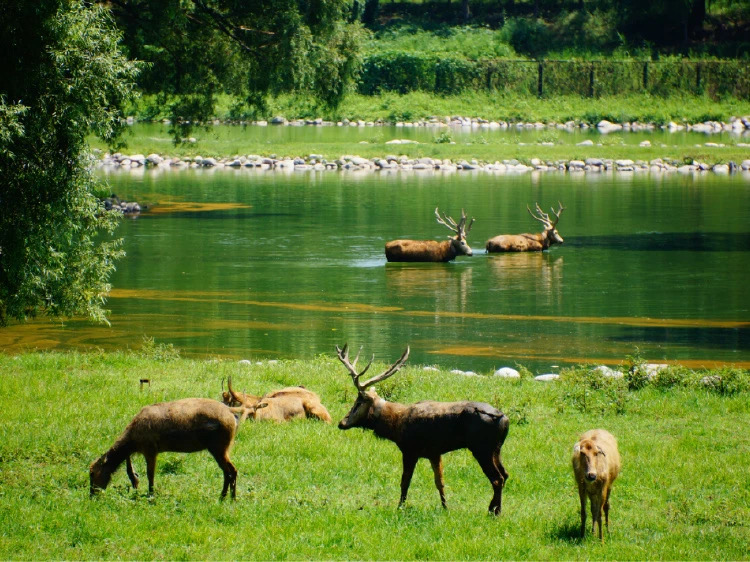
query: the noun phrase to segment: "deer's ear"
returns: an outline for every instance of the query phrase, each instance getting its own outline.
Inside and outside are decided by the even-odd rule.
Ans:
[[[579,454],[580,452],[580,443],[576,443],[576,445],[574,447],[574,452],[575,454]]]

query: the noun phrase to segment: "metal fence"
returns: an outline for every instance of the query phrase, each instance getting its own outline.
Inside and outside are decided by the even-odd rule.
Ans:
[[[588,97],[593,97],[632,93],[647,93],[657,96],[680,94],[701,95],[705,94],[713,98],[730,97],[742,100],[750,100],[750,64],[746,61],[632,61],[490,60],[470,61],[465,59],[406,53],[387,53],[368,57],[365,62],[360,90],[364,92],[425,90],[440,93],[449,93],[467,89],[483,89],[544,96],[573,94]]]

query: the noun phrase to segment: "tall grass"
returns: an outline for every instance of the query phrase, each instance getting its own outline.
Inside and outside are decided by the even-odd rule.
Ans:
[[[380,386],[380,392],[397,401],[477,399],[492,403],[509,414],[512,426],[502,456],[511,476],[504,491],[503,514],[498,519],[485,514],[492,489],[467,451],[449,453],[444,460],[449,510],[441,510],[428,462],[418,464],[405,509],[397,510],[400,454],[394,445],[363,431],[343,432],[321,422],[247,423],[241,427],[231,456],[239,471],[237,501],[220,502],[221,472],[207,453],[159,455],[154,499],[131,489],[123,469],[114,474],[112,485],[96,499],[88,499],[88,464],[107,449],[140,407],[154,402],[192,396],[218,397],[221,378],[232,375],[237,387],[256,392],[291,384],[303,384],[319,393],[335,419],[340,419],[352,404],[354,389],[345,370],[332,357],[245,366],[230,362],[184,360],[148,345],[143,354],[29,354],[0,357],[0,475],[2,496],[0,550],[1,559],[523,559],[748,559],[747,539],[750,516],[750,473],[746,465],[750,441],[745,427],[750,409],[747,372],[731,369],[710,374],[676,370],[660,375],[661,383],[630,390],[627,378],[617,381],[586,375],[588,369],[573,370],[551,385],[526,378],[514,383],[487,376],[468,378],[411,366]],[[570,467],[571,448],[581,431],[603,426],[618,436],[624,467],[612,494],[610,533],[603,546],[589,534],[583,541],[577,537],[578,501]],[[709,374],[738,382],[724,390],[700,381]],[[138,456],[135,469],[144,474],[143,460]],[[140,389],[139,378],[149,378],[152,384]]]

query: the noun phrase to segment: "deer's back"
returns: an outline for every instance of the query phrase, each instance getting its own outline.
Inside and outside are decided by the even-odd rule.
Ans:
[[[218,401],[200,398],[191,398],[162,403],[144,407],[130,423],[125,432],[135,445],[137,451],[149,450],[181,452],[191,452],[203,450],[211,446],[229,445],[234,438],[236,430],[236,420],[230,409]]]
[[[526,233],[527,234],[509,235],[502,235],[496,236],[488,240],[486,244],[486,252],[490,252],[538,251],[543,249],[538,235]]]
[[[473,401],[445,402],[423,401],[410,406],[404,420],[400,446],[417,452],[419,456],[428,457],[463,448],[472,450],[498,449],[504,441],[508,431],[508,417],[487,403]]]
[[[450,250],[450,241],[446,241],[440,242],[432,240],[394,240],[386,243],[385,250],[386,257],[388,261],[397,262],[413,262],[448,261],[452,258]]]

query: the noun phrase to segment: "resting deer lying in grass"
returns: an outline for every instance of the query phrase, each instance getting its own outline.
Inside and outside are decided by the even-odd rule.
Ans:
[[[556,226],[559,220],[560,215],[565,208],[559,202],[559,209],[556,213],[553,208],[551,210],[556,218],[553,222],[550,218],[549,215],[543,212],[536,202],[536,216],[527,205],[527,209],[530,215],[536,220],[540,221],[543,225],[544,229],[541,233],[531,234],[527,233],[515,235],[500,235],[490,239],[486,243],[486,249],[487,253],[501,252],[515,252],[538,251],[546,250],[553,244],[563,244],[563,239],[556,230]]]
[[[440,242],[432,240],[411,240],[405,239],[389,241],[385,246],[386,259],[390,262],[447,262],[455,259],[457,255],[463,255],[472,256],[472,250],[466,242],[466,236],[469,232],[474,222],[473,217],[467,228],[466,223],[467,218],[463,209],[461,220],[457,223],[449,216],[445,215],[441,217],[437,207],[435,213],[438,223],[444,225],[457,235],[446,241]]]
[[[359,380],[369,368],[373,360],[359,373],[356,369],[359,353],[352,363],[349,359],[348,348],[346,344],[343,349],[336,348],[339,359],[349,371],[358,393],[357,399],[349,412],[339,423],[339,428],[345,430],[354,427],[359,427],[373,430],[377,436],[393,441],[402,452],[403,468],[399,506],[405,502],[412,475],[419,458],[427,458],[432,466],[435,484],[439,492],[442,506],[447,508],[444,491],[442,454],[462,448],[469,449],[492,484],[493,496],[489,506],[490,513],[497,515],[501,512],[502,490],[508,475],[500,460],[500,451],[508,432],[509,420],[503,413],[486,403],[469,401],[451,402],[422,401],[411,405],[388,402],[367,388],[395,374],[405,363],[409,354],[409,346],[399,360],[381,374],[371,378],[363,383]]]
[[[236,483],[237,471],[229,458],[229,451],[233,443],[238,424],[255,409],[245,408],[230,408],[218,401],[201,398],[190,398],[170,402],[160,403],[144,407],[132,420],[110,449],[90,465],[90,495],[107,488],[113,474],[124,461],[128,476],[134,488],[138,488],[139,481],[131,462],[131,454],[140,453],[146,458],[149,495],[153,494],[156,459],[159,452],[181,452],[186,453],[208,450],[223,471],[224,480],[221,498],[226,497],[227,489],[231,488],[232,499],[236,494]],[[235,419],[235,414],[241,415],[239,422]]]
[[[228,381],[228,391],[222,393],[222,402],[230,406],[240,406],[250,409],[250,416],[256,420],[271,420],[283,422],[298,418],[310,418],[319,419],[329,424],[332,418],[327,410],[322,404],[319,395],[300,386],[294,387],[288,387],[268,393],[260,397],[247,393],[235,392],[231,385],[231,377]]]

